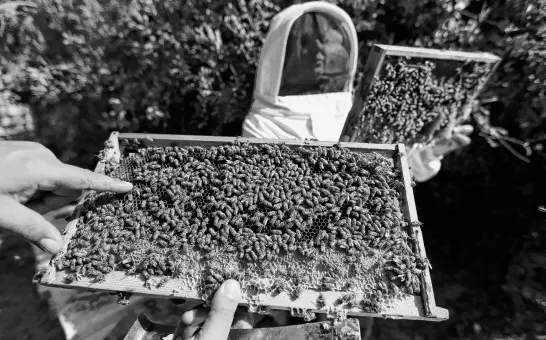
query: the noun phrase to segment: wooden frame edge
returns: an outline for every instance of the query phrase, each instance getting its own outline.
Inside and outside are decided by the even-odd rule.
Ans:
[[[258,138],[236,137],[212,136],[190,135],[151,134],[141,133],[120,133],[118,137],[120,139],[135,139],[144,140],[148,139],[168,142],[187,141],[194,143],[207,142],[215,142],[230,143],[237,140],[241,142],[248,142],[252,144],[262,144],[266,143],[283,144],[294,146],[307,146],[311,143],[315,146],[323,146],[330,147],[338,144],[349,149],[362,148],[373,151],[385,152],[394,152],[396,149],[396,144],[381,144],[361,143],[349,142],[304,140],[292,139],[266,139]]]
[[[488,63],[496,63],[502,59],[498,56],[487,52],[470,52],[450,50],[444,50],[416,47],[392,45],[377,44],[373,46],[376,47],[383,51],[385,55],[394,56],[403,56],[425,58],[432,58],[446,60],[452,60],[465,61],[469,60]]]
[[[397,144],[398,152],[398,160],[401,164],[403,183],[404,187],[407,212],[408,217],[412,234],[415,241],[414,246],[421,257],[426,258],[426,254],[424,246],[424,242],[418,218],[412,187],[412,180],[409,168],[409,164],[407,158],[406,149],[404,144]],[[436,311],[436,306],[429,267],[421,275],[421,292],[426,316],[434,316]]]
[[[385,52],[375,46],[371,51],[366,62],[363,79],[360,85],[356,90],[354,97],[354,101],[345,123],[342,134],[346,134],[349,138],[349,142],[356,142],[357,136],[356,131],[352,131],[348,134],[349,131],[359,118],[359,114],[366,104],[366,99],[368,98],[368,94],[378,77],[381,70],[381,65],[383,64],[385,57]],[[369,71],[373,69],[373,73]]]

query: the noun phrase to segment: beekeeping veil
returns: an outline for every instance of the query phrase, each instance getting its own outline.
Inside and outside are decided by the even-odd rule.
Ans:
[[[274,17],[261,52],[256,79],[253,102],[250,111],[243,124],[243,137],[286,139],[297,139],[314,138],[327,141],[338,141],[347,115],[352,105],[352,85],[356,70],[358,47],[355,28],[348,14],[338,7],[325,2],[316,1],[291,6]]]

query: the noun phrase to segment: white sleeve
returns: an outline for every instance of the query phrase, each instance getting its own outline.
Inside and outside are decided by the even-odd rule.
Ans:
[[[253,113],[249,113],[245,118],[242,128],[242,137],[251,138],[263,138],[258,132],[255,127],[249,116]]]
[[[421,144],[415,144],[410,150],[408,156],[408,160],[410,168],[411,173],[414,178],[416,182],[424,182],[429,180],[436,175],[440,170],[442,157],[436,157],[433,153],[432,147]]]

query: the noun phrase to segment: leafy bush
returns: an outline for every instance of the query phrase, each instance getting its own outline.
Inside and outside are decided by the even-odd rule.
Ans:
[[[361,68],[365,62],[369,46],[374,42],[493,52],[505,58],[483,97],[497,96],[498,101],[480,106],[484,121],[477,125],[486,139],[475,137],[472,146],[445,159],[443,170],[437,178],[416,188],[429,255],[434,265],[433,277],[440,303],[454,309],[452,320],[433,329],[447,337],[474,337],[479,327],[478,337],[545,332],[537,326],[544,315],[544,308],[530,297],[527,286],[540,287],[536,256],[537,244],[544,244],[544,229],[535,227],[545,221],[535,209],[544,199],[546,159],[542,144],[546,138],[546,0],[411,0],[403,1],[375,0],[333,0],[353,17],[360,41]],[[124,1],[84,0],[63,1],[39,0],[35,14],[18,15],[11,11],[0,12],[0,62],[2,87],[14,93],[33,108],[39,140],[52,148],[63,160],[86,166],[93,162],[93,155],[110,130],[225,135],[237,135],[251,101],[255,71],[261,46],[271,18],[283,8],[300,1],[244,0],[173,1],[129,0]],[[516,147],[518,152],[533,151],[527,164],[515,157],[504,147],[491,148],[491,145],[507,145],[500,130],[491,130],[486,121],[490,120],[527,144]],[[419,326],[423,335],[434,326]],[[533,268],[534,273],[523,273],[519,268]],[[523,319],[536,320],[526,324]]]
[[[281,8],[271,1],[259,1],[254,3],[222,1],[172,1],[156,2],[140,0],[119,2],[96,1],[74,1],[60,6],[55,2],[44,1],[40,3],[33,26],[44,38],[34,42],[36,46],[23,53],[25,65],[32,64],[33,56],[39,56],[43,63],[33,66],[12,88],[33,105],[46,142],[71,148],[70,155],[89,151],[88,147],[95,149],[108,130],[116,129],[123,130],[196,134],[239,134],[240,124],[251,103],[254,75],[261,45],[271,18]],[[62,140],[51,140],[49,132],[59,132],[58,115],[51,116],[50,111],[58,112],[60,104],[71,122],[79,121],[78,131]],[[13,55],[20,51],[12,44]],[[11,57],[10,62],[17,63],[17,58]],[[95,140],[79,140],[83,136]],[[35,82],[46,88],[36,88]]]

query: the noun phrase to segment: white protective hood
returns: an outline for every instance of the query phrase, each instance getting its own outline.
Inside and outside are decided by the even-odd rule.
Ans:
[[[317,1],[291,6],[276,15],[273,19],[261,53],[257,73],[253,104],[243,124],[243,137],[285,139],[316,139],[324,141],[338,141],[348,113],[352,105],[352,85],[357,68],[358,48],[356,32],[351,19],[346,12],[336,6],[325,2]]]

